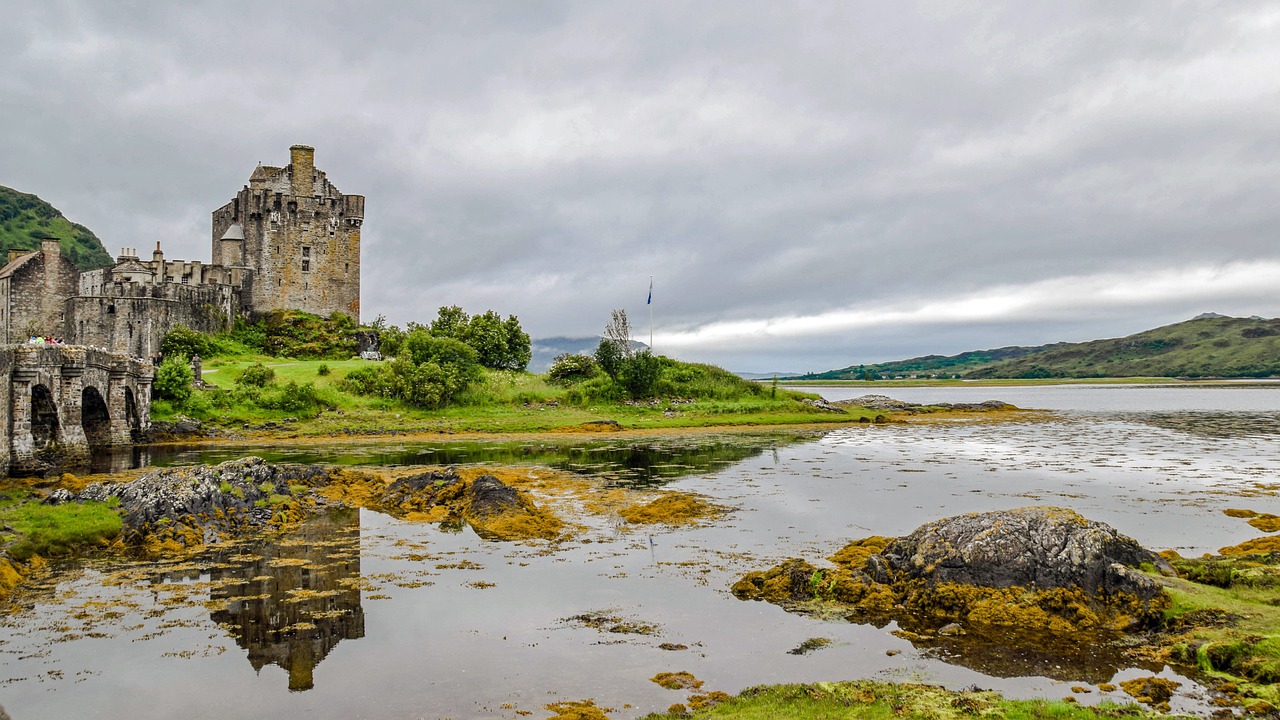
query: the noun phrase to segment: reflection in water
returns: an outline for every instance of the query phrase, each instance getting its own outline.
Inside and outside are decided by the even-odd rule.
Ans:
[[[313,670],[342,639],[358,639],[365,635],[365,620],[359,588],[360,568],[360,531],[358,511],[342,510],[315,518],[281,540],[229,556],[225,568],[212,571],[212,579],[221,582],[211,599],[226,600],[226,608],[211,613],[211,619],[229,629],[240,647],[248,650],[248,659],[255,670],[274,663],[288,672],[290,690],[301,691],[313,688]]]
[[[993,627],[989,628],[970,628],[966,634],[959,637],[941,637],[912,641],[924,656],[972,669],[992,677],[1011,678],[1039,675],[1061,681],[1082,681],[1093,684],[1109,682],[1123,669],[1135,667],[1135,658],[1126,656],[1118,645],[1111,643],[1082,644],[1069,638],[1008,628]],[[1160,672],[1162,664],[1136,663],[1139,667],[1152,672]]]
[[[786,432],[762,434],[699,435],[641,440],[590,440],[578,438],[532,442],[401,442],[373,441],[334,445],[299,445],[283,448],[242,446],[150,447],[149,464],[157,466],[212,464],[249,455],[260,456],[271,462],[401,466],[471,464],[537,465],[590,475],[611,484],[630,487],[656,487],[683,476],[722,469],[776,447],[812,438],[813,432]]]
[[[1259,412],[1222,413],[1216,412],[1181,412],[1177,413],[1150,413],[1138,415],[1119,415],[1120,419],[1130,422],[1140,422],[1159,428],[1183,432],[1203,437],[1217,439],[1280,436],[1280,414]]]

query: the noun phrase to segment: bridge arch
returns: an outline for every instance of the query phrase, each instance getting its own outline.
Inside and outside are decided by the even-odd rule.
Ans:
[[[86,386],[82,389],[81,412],[81,424],[87,442],[90,448],[105,446],[111,444],[110,423],[110,416],[107,404],[101,393],[96,387]]]
[[[40,474],[58,466],[75,466],[88,463],[90,447],[126,446],[137,440],[150,424],[150,393],[154,370],[149,362],[81,346],[51,346],[13,345],[0,348],[0,474]]]

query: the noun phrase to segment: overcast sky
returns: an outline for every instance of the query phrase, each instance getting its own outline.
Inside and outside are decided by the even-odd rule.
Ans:
[[[749,2],[536,2],[129,2],[0,0],[0,183],[39,195],[99,235],[113,255],[128,246],[146,255],[159,239],[170,258],[209,259],[210,212],[231,199],[257,164],[286,165],[291,143],[314,145],[317,164],[343,192],[367,195],[362,284],[362,319],[429,320],[441,304],[517,315],[533,337],[598,335],[613,308],[627,308],[640,339],[648,341],[648,277],[654,276],[653,327],[658,352],[744,371],[815,371],[929,353],[1122,335],[1207,312],[1280,316],[1280,7],[1273,2]]]

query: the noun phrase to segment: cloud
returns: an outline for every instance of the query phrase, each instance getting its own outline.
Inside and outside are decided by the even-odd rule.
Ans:
[[[1263,0],[1217,8],[1137,2],[914,4],[723,2],[653,4],[546,0],[447,4],[314,2],[304,14],[287,4],[138,2],[121,5],[65,0],[15,6],[0,27],[0,90],[9,101],[0,106],[0,183],[40,195],[100,235],[111,251],[163,242],[169,257],[208,258],[210,213],[241,188],[256,163],[282,164],[295,141],[316,146],[318,166],[345,192],[365,194],[363,313],[402,322],[428,319],[441,304],[517,315],[534,336],[596,334],[615,306],[641,314],[649,275],[655,276],[658,330],[673,349],[739,369],[824,369],[894,353],[912,354],[1138,330],[1224,304],[1244,314],[1276,313],[1272,291],[1247,282],[1246,270],[1280,262],[1273,229],[1279,225],[1280,145],[1271,121],[1280,111],[1280,47],[1273,38],[1279,15]]]

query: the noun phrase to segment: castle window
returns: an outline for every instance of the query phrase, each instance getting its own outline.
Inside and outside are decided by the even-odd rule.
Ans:
[[[301,250],[303,258],[310,258],[310,252],[311,248],[308,246],[303,246]]]
[[[307,272],[310,268],[310,261],[305,259],[302,262],[302,271]]]

